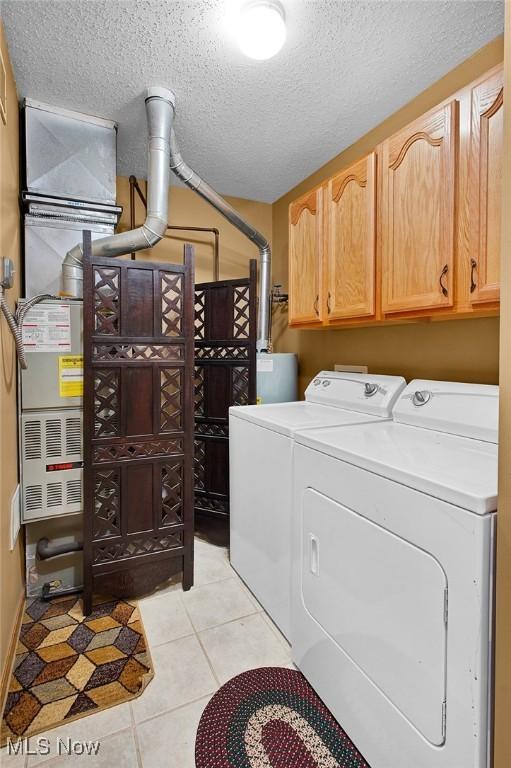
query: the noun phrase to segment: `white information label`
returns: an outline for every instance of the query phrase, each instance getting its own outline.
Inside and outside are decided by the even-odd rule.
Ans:
[[[269,360],[257,359],[257,373],[269,373],[273,372],[273,360]]]
[[[56,351],[67,352],[71,350],[70,304],[58,305],[47,305],[39,304],[30,309],[24,319],[22,331],[23,337],[23,343],[27,351],[34,352],[52,352]]]

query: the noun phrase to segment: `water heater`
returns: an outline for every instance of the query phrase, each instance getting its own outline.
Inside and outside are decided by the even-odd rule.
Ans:
[[[298,396],[298,363],[296,353],[258,353],[257,358],[257,403],[262,404],[297,401]]]

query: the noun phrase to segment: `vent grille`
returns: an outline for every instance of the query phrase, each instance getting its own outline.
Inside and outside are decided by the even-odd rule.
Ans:
[[[82,484],[80,479],[76,480],[66,482],[66,504],[80,504],[82,499]]]
[[[42,459],[41,433],[41,425],[39,421],[26,421],[24,428],[24,459],[27,460]]]
[[[66,455],[81,455],[81,445],[82,441],[81,422],[81,418],[66,418]]]
[[[62,425],[60,419],[58,420],[46,420],[46,456],[51,458],[62,457]]]
[[[42,511],[43,492],[41,485],[37,485],[33,486],[27,486],[25,493],[25,507],[27,511]]]
[[[54,482],[52,483],[48,483],[46,490],[46,497],[47,507],[53,507],[62,505],[62,483],[58,482]]]

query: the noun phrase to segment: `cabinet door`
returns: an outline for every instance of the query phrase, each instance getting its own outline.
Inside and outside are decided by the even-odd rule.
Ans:
[[[384,313],[402,312],[453,306],[453,279],[456,190],[455,174],[456,170],[457,128],[458,103],[453,101],[445,106],[425,115],[386,141],[383,146],[382,273],[382,308]]]
[[[371,316],[375,313],[375,260],[376,238],[375,224],[376,186],[376,156],[373,152],[330,180],[328,185],[327,210],[328,231],[327,260],[327,313],[330,320]]]
[[[322,270],[323,238],[322,213],[322,203],[323,189],[318,189],[291,204],[289,212],[289,322],[294,324],[317,322],[321,320],[322,312],[321,278]]]
[[[471,283],[469,289],[472,303],[499,301],[500,289],[501,199],[503,136],[503,71],[499,70],[473,89],[471,95],[471,146],[469,176],[469,192],[471,204],[470,229],[470,249]]]

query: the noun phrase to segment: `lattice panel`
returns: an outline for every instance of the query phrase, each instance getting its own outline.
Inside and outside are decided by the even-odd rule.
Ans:
[[[250,323],[249,309],[250,305],[250,287],[247,285],[234,288],[233,305],[233,337],[236,339],[249,339]]]
[[[195,327],[195,340],[198,341],[205,339],[205,313],[206,291],[202,290],[197,290],[195,293],[195,319],[194,323]]]
[[[196,435],[216,437],[221,437],[228,438],[228,424],[220,424],[204,422],[196,422],[195,429]]]
[[[173,534],[169,533],[165,535],[137,537],[106,544],[95,544],[93,547],[93,561],[95,565],[146,554],[160,552],[182,546],[183,540],[182,532],[177,532]]]
[[[195,498],[195,505],[198,509],[215,513],[224,515],[228,514],[229,508],[229,504],[228,500],[216,499],[206,496],[200,495]]]
[[[249,401],[249,368],[244,366],[240,367],[237,366],[232,368],[232,404],[238,406],[248,405]]]
[[[160,272],[161,280],[160,286],[161,290],[161,327],[162,335],[167,336],[181,336],[183,332],[183,295],[182,290],[183,282],[182,275]]]
[[[161,526],[169,526],[183,523],[182,505],[183,468],[181,461],[172,464],[166,463],[161,465],[161,496],[162,500],[161,511]]]
[[[162,368],[160,372],[161,401],[160,406],[160,432],[166,432],[179,431],[182,427],[182,368]]]
[[[119,535],[120,533],[120,472],[116,469],[106,470],[96,471],[94,477],[94,503],[93,526],[93,539],[99,539]]]
[[[195,352],[196,359],[205,360],[227,360],[248,359],[249,353],[246,346],[197,346]]]
[[[99,266],[93,268],[94,292],[94,329],[96,334],[116,336],[120,335],[120,294],[119,290],[120,282],[119,268],[110,268]]]
[[[205,374],[203,366],[195,366],[194,371],[194,397],[195,417],[204,415],[204,378]]]
[[[200,440],[194,440],[194,484],[195,490],[205,490],[205,466],[206,454],[204,441]]]
[[[183,345],[159,344],[149,345],[119,344],[113,345],[107,344],[93,345],[93,361],[100,361],[129,360],[179,360],[183,358]]]
[[[94,374],[94,437],[98,438],[103,437],[110,437],[117,436],[119,432],[119,370],[115,368],[108,368],[106,369],[95,369]]]
[[[183,453],[183,443],[181,439],[175,440],[149,441],[142,442],[110,444],[111,445],[97,445],[93,446],[93,462],[96,464],[110,462],[125,461],[138,458],[152,458],[175,455]]]
[[[148,593],[182,568],[183,590],[187,590],[193,585],[193,376],[192,372],[194,323],[193,284],[194,255],[192,246],[185,245],[183,264],[154,264],[148,261],[114,260],[91,255],[90,233],[85,233],[83,254],[84,292],[84,517],[88,522],[84,529],[84,612],[91,613],[93,593],[132,598]]]
[[[195,445],[194,468],[195,510],[225,517],[229,512],[228,483],[229,464],[228,445],[229,434],[228,411],[230,405],[246,405],[255,401],[256,350],[256,294],[257,266],[255,261],[250,261],[250,278],[205,283],[195,286]]]

